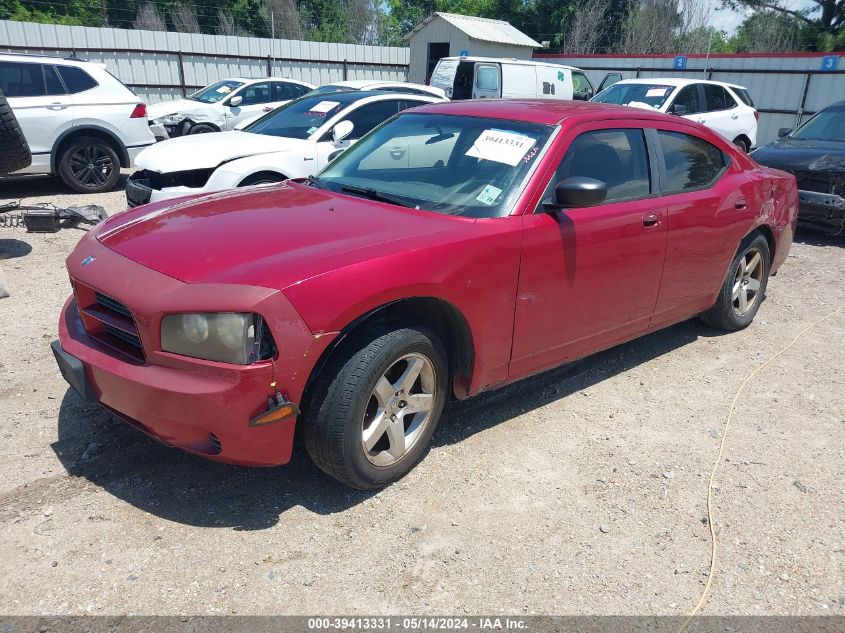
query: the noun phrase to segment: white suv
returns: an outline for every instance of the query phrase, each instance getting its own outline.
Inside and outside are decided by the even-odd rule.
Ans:
[[[92,193],[110,190],[117,184],[121,167],[131,167],[136,154],[156,141],[150,130],[145,106],[134,93],[108,72],[103,65],[79,60],[28,55],[0,54],[0,90],[6,97],[29,145],[32,155],[31,165],[15,174],[56,174],[70,187],[81,192]]]
[[[671,78],[650,78],[646,79],[629,79],[618,81],[595,96],[592,101],[652,109],[693,120],[714,130],[747,152],[756,145],[759,115],[746,88],[733,84],[713,81]]]
[[[314,89],[312,84],[292,79],[266,78],[256,79],[231,78],[218,81],[184,98],[155,104],[149,107],[149,115],[156,138],[160,140],[183,135],[233,130],[242,120],[257,118],[284,104],[305,94]]]

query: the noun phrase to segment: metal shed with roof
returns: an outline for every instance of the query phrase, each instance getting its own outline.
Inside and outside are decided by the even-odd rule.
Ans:
[[[426,83],[438,60],[444,57],[455,56],[477,56],[521,59],[530,60],[534,50],[542,46],[506,21],[440,12],[435,12],[411,31],[406,38],[410,48],[409,82]]]

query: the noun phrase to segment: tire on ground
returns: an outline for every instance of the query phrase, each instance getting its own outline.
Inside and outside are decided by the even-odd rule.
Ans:
[[[0,91],[0,174],[8,174],[28,167],[32,160],[30,149],[23,133],[13,112],[4,95]]]
[[[771,255],[768,242],[765,236],[755,232],[744,239],[732,262],[725,280],[720,290],[715,304],[708,310],[699,315],[700,320],[712,327],[729,331],[735,331],[747,327],[753,320],[765,295],[771,260]],[[745,261],[747,255],[752,252],[760,253],[762,270],[758,288],[752,302],[743,313],[734,306],[736,286],[743,292],[742,276],[739,272],[740,263]]]
[[[426,452],[444,406],[448,381],[448,364],[445,349],[436,335],[422,327],[392,327],[378,324],[356,336],[335,359],[327,364],[316,384],[310,410],[305,412],[303,433],[306,447],[313,462],[323,471],[348,486],[364,490],[382,487],[402,477],[420,461]],[[430,417],[413,444],[401,458],[388,466],[376,466],[366,456],[362,441],[364,415],[376,384],[385,373],[405,355],[411,353],[423,355],[430,361],[435,373],[436,387]]]
[[[64,183],[73,189],[82,193],[98,193],[112,190],[119,180],[121,167],[119,157],[111,145],[102,138],[91,136],[81,136],[71,140],[62,150],[61,154],[58,158],[59,174]],[[102,156],[110,161],[111,169],[102,181],[98,180],[89,184],[81,183],[74,175],[71,164],[72,158],[78,152],[87,148],[93,148]]]

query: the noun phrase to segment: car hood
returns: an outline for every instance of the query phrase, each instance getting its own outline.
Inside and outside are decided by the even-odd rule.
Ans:
[[[111,217],[100,225],[96,237],[106,247],[140,264],[186,283],[234,283],[282,289],[328,271],[380,256],[421,247],[431,235],[458,230],[473,224],[472,220],[403,208],[289,182],[281,185],[229,191],[167,205],[139,207]]]
[[[791,171],[845,172],[845,143],[835,141],[805,140],[785,138],[775,141],[756,150],[752,155],[753,159],[763,165]]]
[[[266,153],[299,150],[310,155],[313,151],[313,145],[311,141],[256,134],[237,131],[190,135],[162,141],[143,150],[136,159],[135,164],[143,169],[162,173],[209,168],[215,168],[223,163],[239,158]]]
[[[198,101],[183,99],[176,99],[178,100],[167,101],[149,105],[147,108],[148,119],[153,120],[166,116],[179,113],[187,115],[196,114],[206,114],[213,108],[213,104],[208,104]]]

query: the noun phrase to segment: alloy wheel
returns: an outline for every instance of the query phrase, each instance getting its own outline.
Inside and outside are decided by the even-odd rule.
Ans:
[[[753,309],[760,297],[760,290],[762,283],[764,271],[763,258],[761,251],[755,248],[751,248],[739,259],[732,290],[732,299],[734,312],[739,316],[743,316]]]
[[[374,465],[383,467],[393,465],[411,450],[431,420],[436,400],[437,378],[433,363],[425,355],[418,353],[408,353],[392,363],[377,382],[368,402],[362,425],[361,443],[366,457]]]
[[[85,146],[76,150],[70,157],[70,169],[73,179],[82,186],[88,188],[97,188],[107,183],[111,177],[114,170],[114,164],[108,153],[98,146]]]

